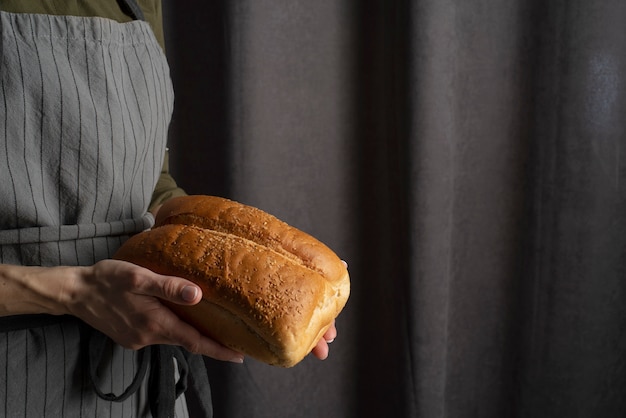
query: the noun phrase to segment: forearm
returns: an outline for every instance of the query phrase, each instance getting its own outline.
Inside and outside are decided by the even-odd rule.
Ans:
[[[41,314],[41,313],[58,315],[67,313],[63,302],[64,294],[68,281],[77,275],[80,269],[75,267],[31,267],[0,264],[0,316],[7,316],[25,314]]]
[[[193,283],[181,278],[160,275],[133,264],[115,260],[103,260],[90,267],[26,267],[0,264],[0,317],[23,314],[70,314],[101,331],[124,347],[135,349],[154,344],[182,345],[189,351],[218,359],[239,362],[243,361],[243,356],[202,335],[190,325],[184,322],[162,304],[160,300],[187,305],[197,304],[202,299],[202,290]]]

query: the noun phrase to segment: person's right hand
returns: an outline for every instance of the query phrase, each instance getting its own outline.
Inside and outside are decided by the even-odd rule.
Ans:
[[[242,363],[243,355],[226,347],[203,335],[193,327],[182,320],[160,301],[164,300],[175,304],[194,305],[202,299],[202,291],[197,285],[183,278],[161,275],[139,266],[127,262],[114,260],[103,260],[90,267],[78,267],[76,273],[67,278],[58,298],[69,314],[76,316],[107,335],[119,344],[127,348],[136,349],[155,344],[165,344],[182,346],[188,351],[220,360]]]

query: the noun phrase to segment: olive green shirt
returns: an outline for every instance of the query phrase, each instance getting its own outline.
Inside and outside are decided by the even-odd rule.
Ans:
[[[124,13],[116,0],[0,0],[0,7],[3,11],[15,13],[23,13],[78,16],[91,17],[103,17],[115,20],[119,22],[127,22],[133,19]],[[144,14],[145,19],[151,26],[161,46],[164,47],[164,41],[162,19],[162,8],[160,0],[137,0],[138,5],[140,6]]]
[[[112,19],[122,23],[132,21],[131,17],[125,14],[116,0],[0,0],[0,9],[5,12],[59,15],[66,15],[90,17],[100,17]],[[166,152],[162,171],[154,191],[150,207],[152,209],[171,197],[185,195],[184,191],[179,187],[169,172],[168,153]],[[160,45],[165,49],[162,19],[162,6],[160,0],[136,0],[144,14],[145,19],[152,29]]]

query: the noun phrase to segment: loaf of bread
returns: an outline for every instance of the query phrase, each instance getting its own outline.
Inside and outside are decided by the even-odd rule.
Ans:
[[[203,300],[195,306],[167,305],[178,315],[203,333],[226,346],[265,363],[289,368],[300,362],[315,346],[346,304],[350,290],[349,276],[346,266],[336,254],[320,241],[259,209],[220,197],[197,195],[174,198],[168,201],[159,210],[154,228],[129,238],[115,254],[114,258],[131,262],[150,269],[158,273],[186,278],[200,286],[203,292]]]

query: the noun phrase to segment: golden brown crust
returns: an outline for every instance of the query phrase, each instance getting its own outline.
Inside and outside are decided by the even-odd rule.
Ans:
[[[288,367],[293,366],[308,354],[345,305],[349,294],[349,277],[344,264],[330,249],[309,235],[296,229],[258,209],[225,199],[209,196],[191,196],[173,199],[162,207],[153,229],[134,236],[121,247],[114,257],[141,265],[159,273],[187,278],[198,284],[203,289],[203,302],[193,307],[171,306],[180,316],[223,344],[267,363]]]
[[[192,225],[207,229],[219,231],[240,236],[272,249],[303,264],[307,267],[320,272],[330,281],[340,279],[344,269],[340,259],[332,250],[315,238],[291,226],[272,215],[257,208],[224,198],[213,196],[196,195],[171,199],[162,206],[157,216],[155,226],[174,223]]]

